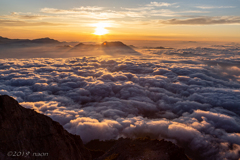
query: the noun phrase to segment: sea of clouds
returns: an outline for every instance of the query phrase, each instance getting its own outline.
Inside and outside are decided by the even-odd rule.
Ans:
[[[143,55],[136,57],[122,57],[118,58],[108,57],[52,58],[10,59],[0,59],[0,94],[14,96],[25,108],[31,108],[40,113],[47,115],[60,124],[71,133],[79,135],[85,143],[93,139],[107,140],[122,137],[130,137],[149,136],[153,138],[166,139],[182,146],[190,153],[201,156],[205,159],[238,159],[240,155],[240,46],[236,44],[203,48],[194,48],[163,50],[142,50]]]

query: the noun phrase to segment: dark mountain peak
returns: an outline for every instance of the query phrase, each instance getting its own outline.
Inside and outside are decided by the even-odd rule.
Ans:
[[[82,43],[80,43],[75,46],[73,47],[81,47],[85,45]]]
[[[119,41],[112,42],[108,42],[106,41],[101,44],[102,46],[115,47],[126,47],[128,46],[123,43]]]
[[[32,40],[33,43],[59,43],[59,41],[52,39],[51,39],[48,37],[44,38],[41,38]]]
[[[12,113],[12,110],[18,111],[20,108],[20,106],[19,106],[17,101],[11,97],[6,95],[1,95],[0,98],[0,111],[1,109],[0,115],[6,115]]]
[[[142,55],[136,51],[132,48],[121,42],[120,41],[110,42],[105,41],[105,43],[104,41],[101,45],[102,50],[103,49],[105,53],[112,55],[116,54],[121,55],[130,55],[128,54],[135,55]]]
[[[35,40],[54,40],[48,37],[44,37],[46,38],[42,38],[34,39]]]
[[[11,151],[17,151],[26,153],[22,156],[17,157],[18,160],[47,158],[45,159],[78,160],[90,160],[91,158],[90,154],[86,148],[84,147],[80,136],[70,134],[65,130],[63,128],[59,123],[54,121],[50,118],[44,115],[38,113],[31,109],[27,109],[19,105],[17,101],[12,98],[5,95],[0,97],[0,158],[1,160],[14,158]],[[34,157],[33,153],[44,153],[45,157]],[[25,154],[29,153],[28,155]]]
[[[0,36],[0,39],[8,39],[8,38]]]

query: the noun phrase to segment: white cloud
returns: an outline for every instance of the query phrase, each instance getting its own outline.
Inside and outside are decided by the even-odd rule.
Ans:
[[[223,24],[239,24],[240,22],[240,17],[238,16],[232,16],[214,17],[210,17],[204,16],[206,17],[200,17],[184,19],[175,19],[163,20],[159,20],[159,23],[165,24],[176,25],[206,25]]]
[[[235,8],[235,6],[196,6],[196,8],[205,9],[217,9],[230,8]]]
[[[93,6],[82,6],[78,8],[75,8],[67,10],[63,9],[47,8],[42,8],[40,11],[44,13],[48,13],[63,14],[68,14],[77,13],[75,14],[80,13],[85,13],[81,11],[100,11],[104,9],[103,7]]]
[[[178,3],[174,3],[160,2],[149,2],[151,3],[146,5],[146,6],[150,6],[159,7],[167,7],[172,6]]]
[[[239,156],[240,108],[240,82],[234,77],[240,75],[239,64],[239,45],[229,45],[227,46],[214,46],[210,48],[194,48],[163,50],[153,50],[143,57],[83,57],[55,59],[51,58],[17,59],[0,59],[0,94],[7,94],[16,98],[25,108],[31,108],[50,117],[60,123],[71,133],[80,135],[85,143],[93,139],[107,139],[123,137],[135,137],[148,135],[154,138],[165,138],[178,144],[195,154],[196,150],[204,159],[233,159]]]
[[[117,18],[121,18],[125,17],[125,15],[124,13],[108,10],[102,10],[102,8],[100,7],[83,7],[79,8],[75,8],[67,10],[63,9],[49,8],[42,8],[41,11],[43,13],[45,13],[59,15],[64,15],[68,17],[76,17],[74,18],[80,17],[96,19],[102,19]]]

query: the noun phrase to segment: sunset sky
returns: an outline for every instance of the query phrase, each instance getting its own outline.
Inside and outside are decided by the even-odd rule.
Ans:
[[[29,38],[31,39],[45,37],[49,37],[64,41],[93,41],[97,39],[99,32],[103,32],[105,38],[111,40],[176,40],[198,40],[202,41],[206,40],[229,41],[240,42],[240,0],[201,0],[196,1],[186,0],[177,1],[171,0],[162,1],[142,0],[100,0],[102,1],[91,0],[83,1],[69,0],[0,0],[0,36],[12,38]]]

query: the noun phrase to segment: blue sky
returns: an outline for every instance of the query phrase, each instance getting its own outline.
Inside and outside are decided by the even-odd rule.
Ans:
[[[0,13],[2,14],[6,14],[10,12],[20,12],[29,11],[34,12],[38,11],[42,8],[47,7],[53,7],[65,9],[69,9],[74,7],[85,6],[90,6],[113,7],[117,7],[115,8],[124,7],[136,7],[142,5],[148,4],[154,1],[149,0],[120,0],[122,1],[116,0],[103,0],[99,1],[93,0],[87,0],[81,1],[71,0],[65,1],[67,0],[1,0],[0,3]],[[167,0],[166,3],[176,3],[182,7],[186,9],[193,9],[197,6],[208,6],[212,7],[225,6],[234,6],[234,8],[226,8],[224,11],[225,14],[231,15],[235,15],[240,14],[240,10],[239,8],[240,4],[240,0],[197,0],[199,1],[185,0],[178,1],[172,0]],[[215,10],[219,16],[220,14],[221,16],[221,12]],[[158,2],[162,2],[160,1],[155,1]]]
[[[48,32],[52,33],[69,32],[79,34],[91,34],[98,23],[104,24],[109,29],[109,33],[114,34],[152,35],[195,36],[200,36],[204,33],[212,37],[216,36],[240,38],[239,28],[240,20],[240,0],[203,0],[199,1],[185,0],[178,1],[170,0],[163,1],[145,0],[100,0],[102,1],[90,0],[79,1],[73,0],[20,0],[2,0],[0,3],[0,29],[7,31],[10,29],[14,31],[28,30],[33,32],[40,31],[45,31],[48,26]],[[52,31],[50,26],[56,26]],[[211,27],[215,25],[216,28]]]

